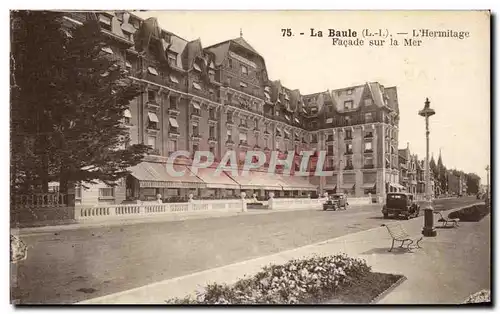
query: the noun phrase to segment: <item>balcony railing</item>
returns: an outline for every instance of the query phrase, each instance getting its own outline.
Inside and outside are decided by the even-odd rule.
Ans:
[[[366,164],[365,166],[364,164],[364,169],[373,169],[374,167],[374,165],[372,164]]]
[[[372,133],[369,133],[365,134],[364,138],[373,138],[373,134]]]
[[[345,152],[345,155],[352,155],[353,153],[353,151],[351,150],[349,150]]]
[[[242,130],[249,130],[249,128],[248,124],[244,123],[240,124],[239,124],[238,128]]]
[[[344,170],[353,170],[354,169],[352,165],[344,167]]]
[[[328,142],[333,142],[334,140],[334,139],[333,135],[328,135],[327,139],[325,140]]]
[[[365,148],[364,153],[373,153],[373,149],[366,149]]]
[[[169,127],[169,134],[173,136],[179,136],[180,134],[178,128],[173,127]]]

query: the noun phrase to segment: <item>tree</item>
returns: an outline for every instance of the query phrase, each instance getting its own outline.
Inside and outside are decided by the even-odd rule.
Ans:
[[[479,192],[480,188],[480,178],[477,174],[473,173],[469,173],[466,175],[467,193],[475,194]]]
[[[430,175],[437,179],[438,177],[438,170],[436,164],[436,163],[433,156],[432,156],[429,162],[429,165]]]
[[[140,87],[129,78],[124,66],[102,49],[110,44],[101,31],[97,21],[91,20],[72,29],[63,29],[62,24],[62,14],[57,12],[27,11],[12,14],[19,25],[13,45],[14,80],[18,90],[12,98],[14,130],[21,130],[21,135],[11,141],[17,143],[26,138],[33,139],[35,149],[28,153],[19,148],[14,153],[21,153],[26,162],[17,162],[15,167],[20,168],[25,172],[30,172],[26,164],[36,164],[36,176],[29,179],[30,187],[43,185],[49,180],[60,181],[60,192],[65,192],[69,182],[81,182],[94,183],[101,181],[111,185],[117,180],[128,174],[127,168],[140,163],[149,146],[141,144],[127,146],[129,140],[128,129],[122,125],[123,111],[128,108],[130,101],[140,94]]]
[[[438,174],[437,179],[439,183],[439,185],[442,191],[447,191],[448,187],[447,186],[447,170],[442,161],[441,152],[442,151],[440,151],[438,159],[437,168],[437,172]]]

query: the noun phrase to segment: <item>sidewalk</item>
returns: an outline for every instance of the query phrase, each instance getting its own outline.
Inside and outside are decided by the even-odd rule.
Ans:
[[[458,229],[437,229],[439,235],[434,238],[426,238],[420,243],[423,248],[411,253],[396,249],[388,253],[391,240],[385,227],[379,227],[272,255],[208,270],[164,281],[106,296],[81,302],[81,304],[164,304],[165,299],[184,296],[193,293],[210,282],[233,283],[246,275],[257,273],[264,265],[284,263],[291,259],[315,255],[329,255],[343,252],[351,256],[365,259],[374,271],[380,272],[402,274],[408,279],[378,302],[382,304],[414,304],[461,303],[469,295],[483,289],[490,289],[490,260],[489,256],[490,241],[490,216],[488,215],[479,223],[462,223]],[[423,225],[423,216],[407,221],[399,221],[410,234],[419,236]],[[380,219],[381,223],[394,223],[397,221]]]

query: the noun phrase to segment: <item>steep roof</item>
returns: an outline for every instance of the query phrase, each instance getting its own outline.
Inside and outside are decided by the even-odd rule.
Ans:
[[[247,49],[260,56],[260,54],[246,41],[243,37],[239,37],[235,39],[232,39],[231,41],[236,43]]]
[[[184,69],[189,70],[192,66],[196,57],[200,56],[201,55],[203,50],[202,47],[200,38],[192,41],[188,42],[183,52],[183,63]]]

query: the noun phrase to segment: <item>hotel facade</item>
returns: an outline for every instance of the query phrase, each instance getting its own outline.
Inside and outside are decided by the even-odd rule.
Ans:
[[[123,123],[130,129],[131,144],[143,143],[152,147],[152,153],[140,164],[131,169],[131,175],[119,182],[118,186],[94,185],[87,189],[77,188],[75,193],[77,204],[115,204],[135,200],[154,200],[160,195],[165,201],[172,201],[193,194],[195,198],[213,198],[236,197],[243,191],[250,196],[267,197],[271,191],[278,197],[306,196],[312,194],[344,192],[353,197],[384,196],[387,191],[400,191],[398,141],[399,107],[396,87],[386,87],[376,82],[325,91],[307,95],[285,86],[278,80],[271,80],[267,74],[265,59],[242,37],[203,47],[200,39],[188,41],[170,32],[160,29],[155,18],[141,19],[128,11],[87,13],[75,12],[66,13],[65,22],[69,25],[80,24],[88,18],[99,19],[103,32],[113,43],[102,51],[112,56],[129,71],[131,78],[142,86],[142,93],[124,113]],[[179,151],[211,151],[218,163],[228,151],[234,151],[241,166],[246,151],[258,150],[266,153],[266,163],[259,169],[246,176],[232,176],[229,171],[220,176],[213,176],[214,168],[201,169],[194,175],[190,166],[192,157],[177,161],[174,167],[187,173],[181,177],[172,177],[166,170],[166,163],[170,154]],[[307,166],[312,175],[304,177],[293,176],[300,164],[300,151],[326,151],[324,170],[333,171],[333,176],[321,177],[313,175],[317,165],[316,155]],[[271,176],[265,174],[271,151],[279,151],[284,159],[289,151],[295,152],[291,176],[283,175],[280,170]]]

